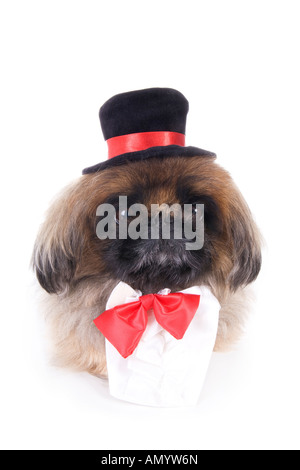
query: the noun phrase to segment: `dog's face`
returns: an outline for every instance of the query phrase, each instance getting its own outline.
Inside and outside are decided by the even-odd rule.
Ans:
[[[213,283],[229,287],[234,290],[253,281],[259,273],[261,263],[259,238],[248,207],[226,171],[216,165],[211,157],[195,158],[180,157],[159,159],[127,164],[98,173],[84,176],[76,185],[71,187],[52,207],[36,244],[35,265],[40,283],[49,293],[58,293],[67,288],[75,288],[83,280],[88,278],[111,279],[125,282],[145,293],[156,292],[166,287],[176,291],[197,284]],[[183,207],[188,204],[195,208],[197,204],[204,204],[204,246],[197,250],[186,250],[186,242],[193,241],[186,238],[154,239],[118,239],[99,240],[95,231],[98,224],[97,209],[101,204],[110,203],[115,207],[117,225],[125,215],[118,208],[119,196],[128,196],[128,206],[137,203],[145,205],[150,213],[152,205],[177,204]]]
[[[130,173],[131,182],[129,187],[123,187],[121,178],[117,194],[126,195],[129,208],[133,204],[141,204],[147,208],[147,238],[132,239],[129,235],[126,239],[120,239],[118,230],[116,239],[104,241],[99,246],[106,269],[112,277],[125,282],[145,293],[157,292],[166,286],[174,291],[185,288],[206,277],[212,272],[212,244],[222,233],[222,218],[215,200],[208,194],[204,194],[197,186],[197,180],[194,175],[182,173],[182,168],[177,172],[167,171],[169,165],[155,164],[153,169],[150,165],[142,165],[142,172],[136,165],[134,173]],[[204,247],[197,250],[187,250],[187,242],[194,243],[194,238],[187,238],[184,229],[184,208],[189,204],[192,212],[192,225],[195,230],[197,205],[203,204],[205,208],[206,235]],[[170,217],[170,229],[168,237],[163,237],[162,230],[162,218],[166,215],[162,209],[161,214],[158,238],[153,238],[151,232],[153,221],[153,207],[164,205],[170,208],[176,206],[182,208],[180,214],[173,213]],[[131,217],[120,210],[119,203],[119,198],[112,195],[104,202],[111,203],[115,207],[117,227],[122,222],[122,218],[126,217],[125,223],[130,224],[136,217]],[[175,238],[174,233],[175,218],[181,216],[182,234],[181,238]]]

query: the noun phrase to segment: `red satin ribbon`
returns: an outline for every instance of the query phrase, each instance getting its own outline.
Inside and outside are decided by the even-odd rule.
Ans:
[[[108,148],[108,158],[110,159],[118,155],[144,150],[151,147],[172,145],[185,146],[185,135],[177,132],[158,131],[156,132],[148,132],[136,133],[114,137],[107,140]]]
[[[196,313],[200,302],[200,296],[192,294],[177,293],[167,295],[151,294],[140,297],[137,301],[117,306],[102,313],[94,322],[96,326],[107,339],[119,352],[125,359],[132,354],[138,345],[147,326],[148,320],[147,312],[153,308],[155,317],[158,323],[176,339],[182,339],[185,333]]]

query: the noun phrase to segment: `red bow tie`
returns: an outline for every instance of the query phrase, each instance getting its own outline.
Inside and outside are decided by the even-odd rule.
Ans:
[[[132,354],[138,345],[147,326],[148,320],[147,312],[153,308],[155,317],[158,323],[176,339],[182,339],[194,316],[199,306],[200,300],[200,295],[178,293],[166,295],[151,294],[140,297],[137,301],[117,306],[102,313],[94,322],[96,326],[107,339],[119,352],[125,359]]]

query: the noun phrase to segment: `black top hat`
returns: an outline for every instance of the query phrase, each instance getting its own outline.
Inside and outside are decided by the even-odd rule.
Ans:
[[[216,157],[214,153],[195,147],[185,147],[185,137],[186,119],[189,108],[189,103],[181,93],[173,89],[165,88],[153,88],[144,90],[134,91],[117,95],[108,100],[101,108],[99,113],[101,125],[104,137],[107,142],[109,151],[108,160],[83,170],[83,174],[98,172],[110,167],[119,166],[131,162],[140,161],[156,157],[160,158],[176,156],[195,157],[207,156]]]

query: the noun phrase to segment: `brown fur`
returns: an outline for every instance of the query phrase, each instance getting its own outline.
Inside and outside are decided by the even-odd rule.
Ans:
[[[97,207],[110,196],[127,194],[138,181],[150,190],[149,204],[178,203],[174,189],[178,177],[187,177],[197,192],[214,198],[221,212],[222,230],[213,243],[212,254],[212,273],[204,279],[199,279],[199,283],[209,285],[221,304],[220,322],[216,346],[216,350],[226,350],[238,339],[243,329],[246,316],[245,307],[247,295],[244,287],[256,278],[260,265],[260,237],[248,207],[228,173],[216,164],[212,158],[195,158],[178,157],[170,159],[145,161],[106,170],[102,172],[84,176],[67,188],[51,206],[37,239],[34,252],[33,263],[40,283],[49,293],[45,302],[47,317],[50,323],[58,363],[98,375],[105,375],[106,371],[104,339],[92,322],[105,308],[106,301],[118,280],[108,275],[102,258],[101,241],[97,238],[95,230],[95,216]]]

